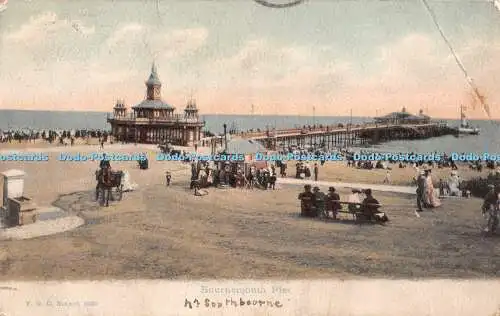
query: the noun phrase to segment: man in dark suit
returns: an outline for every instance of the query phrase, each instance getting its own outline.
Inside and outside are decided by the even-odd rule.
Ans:
[[[103,153],[103,157],[101,161],[100,162],[100,169],[102,169],[106,168],[111,169],[110,162],[108,158],[105,153]]]
[[[389,220],[387,216],[383,213],[379,211],[380,205],[379,201],[375,199],[372,195],[372,190],[367,188],[364,192],[366,196],[362,203],[362,210],[365,217],[369,220],[374,220],[382,222],[386,222]]]
[[[338,212],[341,208],[341,206],[339,202],[340,201],[340,197],[338,193],[336,193],[336,191],[334,187],[329,187],[329,192],[326,198],[327,203],[326,204],[326,210],[328,215],[331,211],[333,215],[333,219],[337,219],[337,216]]]
[[[424,194],[425,190],[426,176],[424,171],[420,171],[420,172],[417,178],[417,187],[416,191],[417,195],[417,212],[421,212],[423,211],[422,207],[424,206]]]
[[[301,216],[310,217],[312,217],[312,212],[314,201],[314,195],[311,191],[311,185],[305,185],[304,188],[304,192],[300,193],[297,198],[301,201]]]

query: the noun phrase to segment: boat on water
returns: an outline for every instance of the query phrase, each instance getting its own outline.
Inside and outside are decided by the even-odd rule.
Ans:
[[[480,129],[476,127],[470,125],[467,120],[465,113],[465,107],[461,105],[460,109],[461,117],[461,123],[459,127],[457,127],[457,134],[460,135],[479,135],[480,131]]]

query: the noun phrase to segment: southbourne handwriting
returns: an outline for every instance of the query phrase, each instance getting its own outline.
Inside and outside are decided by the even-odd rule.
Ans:
[[[227,298],[224,300],[212,300],[207,298],[203,299],[194,298],[193,300],[189,300],[186,298],[184,303],[184,307],[189,309],[198,308],[212,308],[235,307],[261,307],[282,308],[283,306],[281,302],[277,300],[265,300],[247,299],[239,298],[239,300],[235,300],[232,298]]]

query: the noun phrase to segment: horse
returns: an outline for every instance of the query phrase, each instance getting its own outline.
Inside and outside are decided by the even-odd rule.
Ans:
[[[112,193],[112,188],[117,187],[121,198],[121,178],[122,172],[118,172],[116,173],[112,172],[109,168],[103,168],[96,172],[96,178],[97,182],[96,191],[96,200],[98,200],[100,191],[102,194],[102,200],[106,207],[108,207],[110,198],[113,200]]]

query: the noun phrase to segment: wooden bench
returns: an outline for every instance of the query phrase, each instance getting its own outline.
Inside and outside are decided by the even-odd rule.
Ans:
[[[337,213],[347,214],[352,215],[354,220],[358,222],[359,219],[364,217],[364,213],[360,210],[359,211],[355,211],[349,210],[350,209],[344,210],[342,206],[344,205],[351,206],[349,205],[354,205],[360,207],[363,205],[362,203],[351,202],[345,201],[335,201],[341,205],[341,209],[337,210]],[[375,206],[382,207],[382,205],[380,204],[365,204],[366,205],[371,206]],[[329,214],[324,214],[324,217],[329,218],[330,218]],[[327,212],[325,211],[325,213],[329,213]]]

